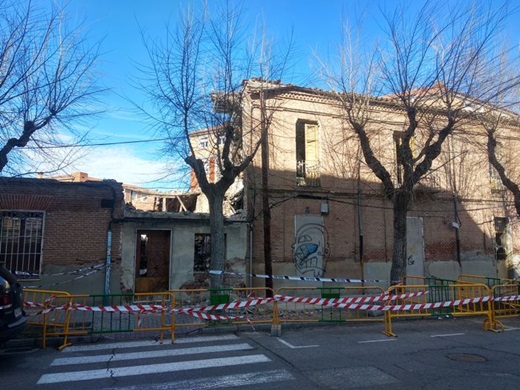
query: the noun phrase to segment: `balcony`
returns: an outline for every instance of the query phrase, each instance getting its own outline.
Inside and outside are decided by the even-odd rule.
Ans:
[[[296,184],[299,186],[320,187],[320,165],[319,161],[305,160],[297,160],[296,175]]]

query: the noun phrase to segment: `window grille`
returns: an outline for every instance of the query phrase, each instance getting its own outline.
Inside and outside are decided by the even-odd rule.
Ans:
[[[35,279],[39,278],[41,265],[43,241],[44,216],[44,212],[26,211],[0,211],[0,262],[17,275],[18,279]]]

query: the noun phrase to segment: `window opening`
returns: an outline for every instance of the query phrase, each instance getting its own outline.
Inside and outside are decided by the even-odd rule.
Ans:
[[[208,148],[209,146],[209,141],[207,137],[204,137],[199,139],[199,147],[202,148]]]
[[[1,223],[0,234],[0,262],[17,275],[18,279],[37,279],[40,275],[42,252],[44,213],[31,211],[0,211],[0,219]]]
[[[320,186],[320,173],[318,133],[318,124],[298,121],[296,127],[296,176],[298,185],[307,186]]]
[[[209,271],[210,267],[211,253],[211,234],[195,234],[194,255],[194,272],[205,272]]]
[[[503,217],[494,217],[495,233],[495,240],[496,256],[496,260],[506,260],[507,256],[506,243],[506,235],[507,231],[508,219]]]

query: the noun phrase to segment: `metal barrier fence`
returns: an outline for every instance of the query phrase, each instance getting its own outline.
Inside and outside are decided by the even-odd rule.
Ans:
[[[504,326],[499,319],[502,318],[507,318],[518,317],[520,313],[520,283],[508,283],[510,284],[495,285],[491,290],[493,297],[493,311],[492,309],[493,320],[492,324],[494,325],[495,329],[499,328],[504,331]]]
[[[435,302],[442,302],[450,300],[450,286],[455,284],[458,282],[454,280],[438,278],[434,276],[427,277],[406,275],[403,279],[403,285],[426,285],[428,293],[426,297],[426,302],[430,303]],[[445,307],[443,308],[436,308],[432,309],[431,314],[432,316],[443,317],[449,317],[452,313],[452,307]]]
[[[29,323],[42,329],[44,347],[49,336],[64,337],[60,349],[69,345],[69,337],[73,335],[132,332],[155,332],[162,342],[168,331],[172,344],[179,329],[186,333],[203,328],[227,325],[271,325],[271,334],[280,336],[282,324],[302,323],[370,321],[384,321],[384,334],[394,337],[393,320],[404,318],[420,318],[436,316],[484,316],[484,330],[496,331],[504,328],[499,318],[518,316],[520,312],[520,292],[518,283],[496,285],[492,288],[466,280],[462,282],[431,277],[406,276],[403,284],[390,287],[386,291],[377,286],[285,287],[274,291],[268,288],[248,288],[173,290],[162,293],[146,293],[99,295],[71,295],[63,291],[37,290],[26,289],[26,311],[31,315]]]
[[[169,292],[161,293],[145,293],[102,295],[71,295],[66,292],[37,290],[27,290],[26,291],[26,308],[30,317],[29,324],[40,326],[42,330],[42,348],[46,347],[47,338],[51,336],[64,337],[59,350],[69,345],[68,338],[75,335],[127,332],[157,332],[162,343],[165,331],[171,332],[171,339],[173,343],[174,326],[173,313],[171,309],[172,296]]]
[[[429,285],[399,285],[390,287],[387,291],[388,295],[399,297],[391,303],[389,301],[384,309],[385,327],[384,333],[389,336],[396,336],[392,328],[392,320],[398,318],[407,318],[414,317],[419,318],[430,317],[438,314],[438,309],[451,308],[450,316],[485,316],[483,327],[486,330],[496,330],[496,323],[493,318],[491,301],[493,300],[490,290],[486,285],[469,283],[448,283],[440,285],[441,296],[442,300],[434,301],[429,296]]]
[[[26,312],[29,316],[28,324],[42,330],[42,347],[46,348],[46,340],[48,336],[62,335],[66,325],[66,313],[63,311],[53,311],[49,310],[71,295],[65,291],[28,289],[24,289],[25,299],[24,305]]]
[[[483,276],[468,274],[460,274],[457,279],[457,283],[471,283],[484,284],[490,288],[496,285],[500,285],[510,283],[513,281],[510,279],[503,279],[495,277],[491,277]]]

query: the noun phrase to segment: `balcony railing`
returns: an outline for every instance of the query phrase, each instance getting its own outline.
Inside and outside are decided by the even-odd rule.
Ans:
[[[319,161],[305,160],[297,160],[296,175],[296,185],[301,186],[320,187],[320,165]]]

